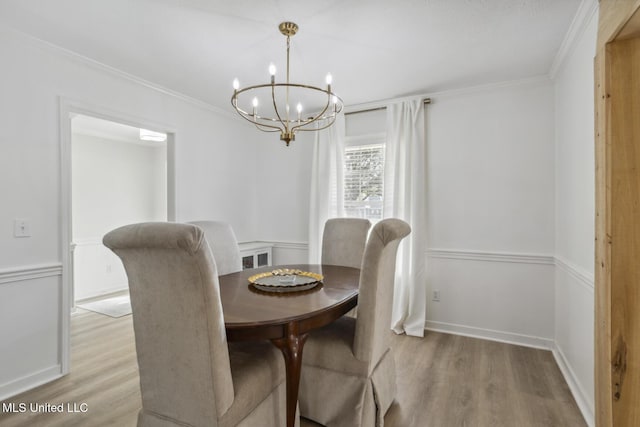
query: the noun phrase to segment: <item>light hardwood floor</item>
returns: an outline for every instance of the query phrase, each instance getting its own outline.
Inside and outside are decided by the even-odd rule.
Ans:
[[[385,417],[385,427],[406,427],[507,426],[511,427],[542,426],[572,427],[586,425],[550,352],[489,341],[432,332],[428,332],[424,339],[401,336],[394,337],[398,382],[398,397]],[[72,317],[72,368],[68,376],[9,399],[2,403],[42,403],[79,405],[86,402],[87,413],[0,413],[0,427],[57,426],[135,426],[140,403],[140,397],[131,316],[115,319],[79,309]],[[304,419],[300,427],[310,427],[318,425]]]

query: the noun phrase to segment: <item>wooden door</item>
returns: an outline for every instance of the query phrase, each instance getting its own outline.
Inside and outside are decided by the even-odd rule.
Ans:
[[[613,427],[640,426],[640,20],[640,0],[601,0],[600,7],[597,53],[595,63],[596,143],[596,227],[595,376],[596,422],[598,427]]]

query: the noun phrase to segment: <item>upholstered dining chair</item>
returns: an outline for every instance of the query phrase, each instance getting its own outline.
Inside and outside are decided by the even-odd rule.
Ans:
[[[384,415],[396,396],[396,381],[394,357],[390,346],[392,302],[397,249],[401,240],[410,233],[409,224],[397,219],[385,219],[375,224],[369,236],[361,266],[358,303],[358,319],[345,316],[330,324],[309,334],[304,348],[299,397],[300,412],[302,416],[320,423],[328,427],[384,426]]]
[[[188,223],[198,226],[203,229],[205,236],[213,255],[218,271],[218,275],[223,275],[237,272],[242,270],[242,261],[236,236],[230,224],[220,221],[193,221]]]
[[[324,227],[322,243],[322,264],[326,264],[360,268],[367,238],[367,234],[371,226],[369,219],[351,218],[335,218],[327,220]]]
[[[368,219],[354,218],[334,218],[326,221],[323,233],[321,262],[323,264],[336,265],[356,268],[360,268],[368,234],[371,224]],[[350,317],[356,317],[358,308],[356,306],[345,315]]]
[[[267,342],[227,343],[216,267],[202,230],[195,225],[174,223],[140,223],[117,228],[104,236],[103,243],[122,259],[128,277],[133,313],[133,322],[140,379],[142,406],[138,416],[138,427],[207,426],[280,427],[285,425],[286,413],[285,405],[286,399],[285,371],[282,356],[274,346]]]

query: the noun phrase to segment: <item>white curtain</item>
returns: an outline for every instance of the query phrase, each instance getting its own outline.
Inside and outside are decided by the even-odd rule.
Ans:
[[[385,156],[384,197],[384,217],[393,217],[401,219],[409,223],[412,229],[411,233],[401,244],[397,258],[392,320],[392,327],[394,332],[423,337],[426,314],[426,262],[425,258],[426,246],[426,149],[424,115],[424,104],[422,99],[413,99],[389,105],[387,109],[387,140]]]
[[[316,132],[313,151],[310,197],[309,234],[309,263],[318,264],[321,260],[322,234],[324,229],[324,225],[327,219],[344,216],[343,197],[343,167],[344,145],[344,115],[340,114],[336,119],[336,122],[329,128]],[[320,122],[319,127],[324,126]]]

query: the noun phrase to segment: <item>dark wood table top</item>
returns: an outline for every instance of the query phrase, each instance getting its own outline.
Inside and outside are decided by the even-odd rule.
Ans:
[[[284,357],[286,372],[286,409],[287,427],[294,427],[296,420],[296,412],[303,348],[309,331],[322,327],[336,320],[357,305],[360,269],[337,266],[299,264],[267,267],[247,270],[219,277],[227,341],[260,340],[268,339],[280,349]],[[258,291],[247,280],[252,275],[279,268],[289,268],[322,274],[324,278],[321,284],[312,289],[305,291],[278,293]]]
[[[273,339],[282,336],[281,327],[292,322],[299,324],[301,334],[329,323],[357,305],[358,285],[360,270],[348,267],[324,265],[298,264],[294,265],[272,266],[247,270],[222,276],[220,276],[220,291],[228,340],[259,339]],[[280,293],[271,293],[259,291],[249,284],[248,278],[257,273],[274,270],[278,268],[290,268],[322,274],[324,278],[323,283],[308,291]]]

